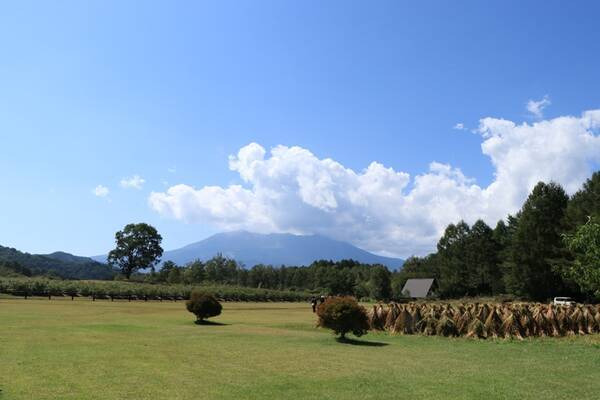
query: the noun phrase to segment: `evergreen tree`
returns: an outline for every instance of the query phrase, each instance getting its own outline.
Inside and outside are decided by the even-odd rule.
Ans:
[[[206,279],[205,274],[205,267],[201,260],[196,260],[186,265],[184,273],[184,279],[186,283],[200,283]]]
[[[450,224],[446,229],[438,244],[439,279],[438,284],[439,292],[442,297],[458,297],[463,296],[469,293],[469,273],[465,255],[467,251],[468,238],[470,233],[470,228],[464,221],[460,221],[457,225]]]
[[[370,274],[370,278],[368,284],[370,290],[369,297],[380,300],[386,300],[390,299],[391,295],[391,276],[390,271],[385,267],[380,265],[376,265],[371,267]]]
[[[584,184],[582,189],[575,193],[570,200],[567,209],[566,217],[569,230],[573,231],[587,222],[589,217],[593,218],[596,221],[600,221],[600,171],[596,171]]]
[[[502,280],[502,274],[500,268],[500,256],[501,246],[495,239],[494,231],[482,220],[478,220],[471,228],[469,233],[465,256],[466,260],[466,267],[468,275],[468,294],[472,296],[483,295],[494,295],[500,293],[503,287]]]
[[[568,197],[561,186],[552,182],[548,184],[540,182],[535,187],[520,211],[508,227],[515,230],[510,236],[510,242],[506,251],[505,272],[505,284],[509,292],[521,296],[538,300],[545,300],[557,295],[564,293],[565,287],[563,280],[552,267],[568,256],[561,235],[564,230],[564,217],[568,201]]]
[[[510,240],[511,228],[502,220],[500,220],[494,229],[493,234],[493,238],[496,243],[501,250],[505,249],[507,247]],[[511,216],[508,216],[508,220],[515,219]]]
[[[178,268],[178,267],[173,261],[169,260],[168,260],[163,263],[162,267],[158,273],[156,273],[155,278],[158,281],[163,282],[167,282],[168,277],[171,272],[172,271]]]

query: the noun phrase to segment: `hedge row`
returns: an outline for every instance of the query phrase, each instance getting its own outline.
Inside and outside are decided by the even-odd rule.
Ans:
[[[307,301],[311,295],[306,292],[287,291],[220,285],[161,285],[126,282],[104,281],[64,281],[58,280],[15,278],[0,278],[0,293],[10,294],[16,296],[26,297],[33,296],[49,296],[90,297],[94,300],[99,299],[157,300],[183,300],[188,299],[192,290],[198,288],[215,296],[221,301],[281,301],[292,302]]]

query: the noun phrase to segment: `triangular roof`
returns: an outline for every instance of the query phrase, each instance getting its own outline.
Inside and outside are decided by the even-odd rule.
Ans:
[[[408,279],[406,282],[402,291],[402,294],[407,297],[418,298],[423,298],[427,297],[432,287],[434,280],[432,277],[427,279]]]

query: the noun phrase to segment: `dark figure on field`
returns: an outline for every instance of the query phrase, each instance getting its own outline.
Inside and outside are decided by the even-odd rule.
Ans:
[[[317,304],[317,300],[314,296],[312,297],[311,298],[311,304],[313,313],[317,312],[316,311]]]
[[[321,304],[325,302],[326,298],[324,295],[321,295],[319,300],[319,304]]]

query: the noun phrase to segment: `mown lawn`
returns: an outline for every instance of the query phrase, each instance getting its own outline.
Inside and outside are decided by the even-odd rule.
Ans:
[[[320,399],[600,399],[600,336],[557,339],[532,339],[524,341],[482,341],[412,336],[391,336],[381,333],[367,335],[360,340],[376,345],[353,345],[337,343],[330,333],[314,328],[314,316],[307,304],[261,303],[225,303],[223,316],[213,319],[224,325],[197,326],[181,302],[119,302],[79,300],[0,299],[0,400],[28,399]]]

